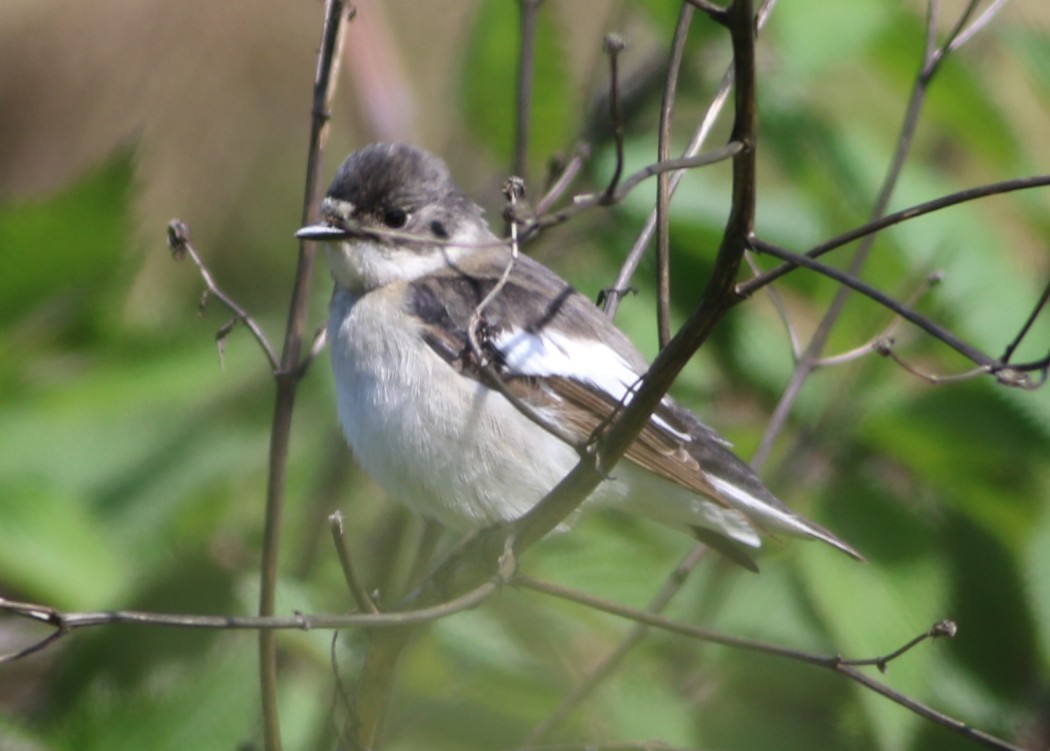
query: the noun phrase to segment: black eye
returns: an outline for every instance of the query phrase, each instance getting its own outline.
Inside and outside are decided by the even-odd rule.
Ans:
[[[384,214],[382,220],[387,227],[393,229],[398,229],[404,227],[407,221],[408,215],[403,209],[387,209]]]

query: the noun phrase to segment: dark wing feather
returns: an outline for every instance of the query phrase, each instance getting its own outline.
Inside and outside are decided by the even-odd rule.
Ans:
[[[752,471],[728,450],[728,441],[666,397],[642,432],[626,454],[627,459],[694,492],[730,506],[706,478],[708,471],[777,504]],[[504,330],[540,331],[550,325],[604,342],[640,374],[646,371],[645,361],[625,336],[571,286],[543,266],[522,256],[499,294],[485,307],[483,332],[493,336]],[[455,267],[411,282],[408,298],[409,311],[423,323],[423,337],[437,354],[466,375],[481,379],[467,340],[467,327],[478,305],[498,281],[504,266],[489,259],[475,267]],[[512,393],[533,407],[557,407],[567,428],[584,442],[624,406],[612,396],[584,382],[566,377],[523,376],[504,370],[505,383]],[[499,352],[485,352],[499,364]],[[692,438],[683,441],[682,433]]]

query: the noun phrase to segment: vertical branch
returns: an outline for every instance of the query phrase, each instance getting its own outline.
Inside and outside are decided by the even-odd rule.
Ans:
[[[629,404],[589,454],[543,500],[516,523],[512,551],[516,555],[551,531],[597,486],[603,477],[623,455],[688,360],[705,341],[728,310],[742,299],[734,289],[737,274],[753,232],[755,207],[756,86],[755,77],[755,19],[752,0],[735,0],[726,12],[725,20],[732,42],[736,82],[735,111],[732,140],[743,147],[733,158],[732,205],[712,274],[696,308],[678,332],[656,358]]]
[[[303,241],[300,248],[279,369],[276,373],[276,392],[269,455],[269,467],[260,579],[259,616],[268,616],[274,613],[275,605],[279,547],[283,513],[285,480],[292,414],[300,372],[298,368],[315,257],[313,243]],[[336,64],[349,15],[345,0],[328,0],[315,80],[311,119],[311,131],[302,214],[303,225],[308,223],[318,203],[321,158],[328,131],[330,97],[335,83]],[[279,751],[281,745],[277,690],[277,656],[275,631],[264,630],[259,633],[260,681],[265,751]]]
[[[526,180],[527,174],[533,81],[534,73],[534,59],[537,23],[537,12],[542,0],[519,0],[520,34],[521,44],[519,58],[516,98],[516,121],[514,155],[512,174]]]
[[[604,192],[603,201],[612,202],[615,193],[623,172],[624,158],[624,130],[619,92],[618,56],[625,48],[625,41],[617,34],[607,34],[603,41],[603,51],[608,55],[610,75],[609,94],[610,119],[616,152],[616,161],[613,175]]]
[[[606,291],[604,302],[600,304],[605,314],[611,318],[615,317],[619,304],[629,287],[630,281],[655,232],[658,211],[654,208],[647,217],[646,222],[635,241],[613,285]],[[723,109],[728,99],[734,80],[734,71],[731,63],[719,85],[718,89],[701,122],[694,132],[690,142],[682,154],[683,157],[692,157],[699,154]],[[761,31],[778,0],[764,0],[758,12],[756,26]],[[685,174],[685,169],[671,172],[669,192],[672,196]],[[714,16],[722,24],[722,13]]]
[[[657,181],[656,225],[657,235],[657,282],[658,300],[657,311],[659,344],[662,349],[671,338],[670,305],[669,210],[672,175],[667,172],[660,172]],[[678,78],[684,54],[684,50],[694,11],[693,5],[682,3],[673,40],[663,94],[660,116],[658,154],[658,161],[670,159],[671,123]]]

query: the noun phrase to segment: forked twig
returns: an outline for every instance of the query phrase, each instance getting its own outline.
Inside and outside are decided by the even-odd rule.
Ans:
[[[841,674],[922,717],[988,747],[1005,751],[1026,751],[1021,748],[968,725],[891,688],[858,670],[857,665],[873,665],[884,671],[887,664],[926,639],[935,636],[954,636],[954,625],[949,621],[941,621],[928,631],[887,655],[869,660],[847,660],[838,655],[819,655],[743,637],[733,636],[709,629],[678,622],[660,615],[632,608],[554,583],[519,574],[514,580],[517,585],[620,617],[686,637],[802,662]]]
[[[196,267],[206,287],[206,294],[216,298],[235,315],[234,321],[239,321],[246,326],[266,356],[272,372],[279,370],[279,360],[267,337],[255,320],[231,297],[221,289],[190,241],[190,232],[188,227],[182,220],[174,219],[167,224],[168,242],[174,258],[178,260],[185,256],[189,257]],[[221,359],[223,352],[223,344],[233,325],[229,323],[222,327],[216,337]],[[202,298],[201,307],[203,308],[206,298]]]

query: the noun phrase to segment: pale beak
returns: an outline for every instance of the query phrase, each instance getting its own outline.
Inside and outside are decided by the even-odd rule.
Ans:
[[[348,238],[354,236],[355,233],[346,229],[325,224],[315,224],[306,226],[298,230],[294,235],[299,239],[319,241],[334,241]]]

